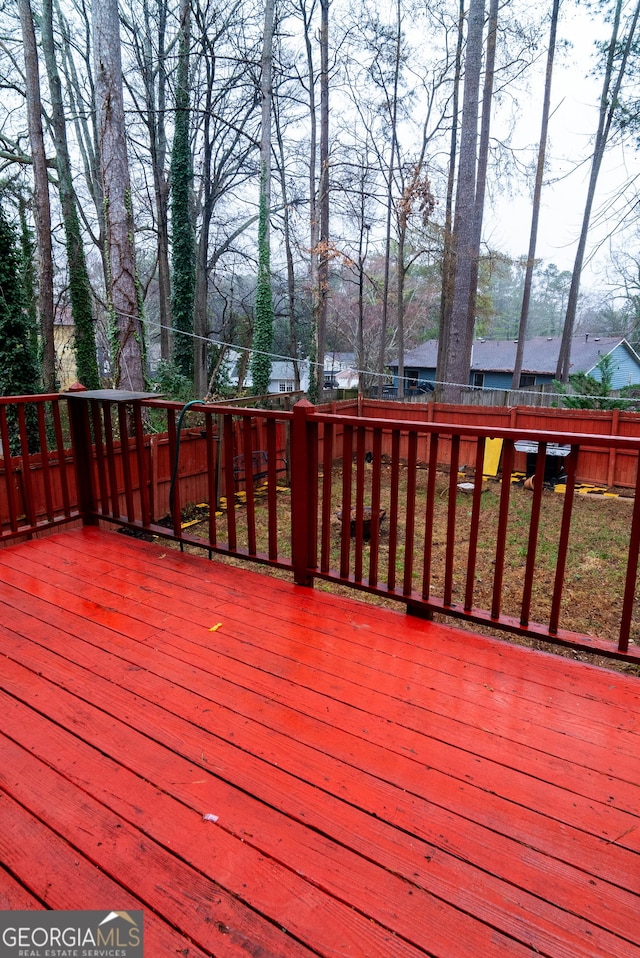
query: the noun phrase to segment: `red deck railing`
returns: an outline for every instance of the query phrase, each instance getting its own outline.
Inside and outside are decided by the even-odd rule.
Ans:
[[[69,439],[69,427],[66,403],[61,403],[57,394],[29,397],[0,397],[0,542],[31,534],[65,524],[81,517],[76,490],[76,477]]]
[[[32,534],[81,518],[86,524],[104,521],[240,559],[250,559],[292,572],[297,583],[311,585],[316,577],[404,603],[411,612],[429,617],[437,612],[493,628],[639,662],[638,619],[635,600],[640,548],[640,437],[625,437],[505,428],[472,424],[379,419],[319,410],[303,400],[291,412],[196,404],[190,407],[151,398],[104,392],[66,397],[50,396],[0,400],[0,537],[4,540]],[[614,451],[635,462],[635,500],[628,507],[627,537],[619,580],[617,635],[603,635],[597,624],[598,596],[593,596],[595,628],[580,632],[566,628],[567,577],[576,560],[576,465],[585,450]],[[515,443],[524,439],[539,443],[533,493],[513,492]],[[548,447],[552,443],[566,446],[564,495],[550,498],[544,486]],[[486,442],[490,438],[502,441],[500,478],[488,495],[483,473]],[[234,467],[240,457],[249,464],[258,450],[267,472],[254,480]],[[541,523],[552,504],[557,513],[557,527],[540,542]],[[517,590],[513,586],[514,548],[518,557]],[[460,469],[471,480],[460,490]]]

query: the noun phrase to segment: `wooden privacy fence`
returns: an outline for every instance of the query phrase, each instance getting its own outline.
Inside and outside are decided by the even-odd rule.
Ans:
[[[382,400],[363,399],[319,406],[319,410],[348,415],[356,415],[364,419],[399,419],[420,423],[455,423],[461,426],[479,426],[486,430],[487,437],[493,435],[492,429],[511,428],[528,435],[522,438],[535,438],[535,432],[562,432],[625,438],[640,438],[640,413],[611,410],[585,410],[521,407],[452,405],[433,403],[406,406]],[[577,481],[601,486],[634,489],[636,482],[636,457],[622,444],[613,444],[607,449],[582,439],[576,475]],[[475,443],[465,441],[460,449],[461,464],[470,465],[475,459]],[[514,469],[523,473],[526,469],[527,462],[525,453],[516,453]],[[418,448],[418,457],[426,460],[426,439],[422,438]],[[442,446],[440,465],[448,462],[449,446]],[[406,457],[406,448],[402,446],[399,455]]]
[[[196,404],[190,408],[141,395],[104,392],[66,398],[54,396],[0,401],[0,438],[5,455],[0,461],[0,524],[3,540],[36,533],[73,521],[109,522],[144,533],[289,570],[297,583],[310,585],[318,578],[403,603],[413,613],[428,616],[437,612],[514,633],[640,662],[640,625],[636,599],[640,535],[640,437],[621,434],[632,425],[622,413],[616,416],[616,434],[537,428],[530,420],[516,427],[501,425],[497,411],[468,408],[465,419],[457,406],[437,409],[451,420],[426,422],[405,407],[402,419],[371,415],[382,408],[378,403],[350,412],[318,408],[302,400],[289,412]],[[605,597],[617,611],[617,630],[604,638],[597,625],[597,601],[593,600],[595,625],[587,634],[566,628],[567,577],[576,559],[574,543],[579,512],[575,490],[582,465],[590,457],[634,481],[635,502],[626,504],[625,541],[619,556],[619,594]],[[539,444],[532,493],[514,489],[512,478],[519,462],[515,444],[523,440]],[[547,493],[543,485],[550,444],[568,446],[564,496]],[[491,437],[502,441],[501,481],[486,498],[483,468],[486,445]],[[251,463],[255,451],[266,474],[257,481],[239,482],[232,466],[239,456]],[[552,501],[558,512],[557,525],[540,540],[541,519]],[[465,463],[469,480],[461,491],[459,471]],[[510,562],[518,569],[504,588]],[[192,517],[189,509],[199,503],[205,507]],[[607,527],[600,549],[607,555]],[[148,433],[150,418],[161,431]]]

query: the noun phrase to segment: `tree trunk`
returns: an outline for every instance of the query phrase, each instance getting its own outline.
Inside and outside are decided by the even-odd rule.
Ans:
[[[97,120],[95,108],[88,115],[84,100],[84,87],[77,70],[73,53],[78,47],[77,37],[72,32],[61,10],[58,0],[54,0],[56,7],[56,16],[62,36],[62,62],[66,80],[66,89],[77,142],[83,166],[85,180],[90,194],[93,200],[98,228],[98,234],[94,232],[92,219],[83,212],[82,205],[78,206],[78,211],[86,232],[90,235],[100,254],[106,289],[109,283],[109,269],[107,257],[105,209],[102,179],[100,168]],[[82,53],[82,76],[86,72],[90,89],[94,88],[89,18],[87,8],[83,6],[84,19],[83,24],[85,43]]]
[[[264,24],[260,82],[261,108],[261,135],[260,148],[261,170],[263,181],[262,185],[267,211],[271,211],[271,175],[272,165],[271,158],[272,136],[272,101],[273,97],[272,78],[272,68],[274,17],[274,0],[266,0]],[[266,238],[268,243],[270,236],[270,225],[267,219],[266,230]]]
[[[321,15],[320,42],[321,67],[320,72],[320,172],[318,196],[319,216],[319,227],[318,289],[316,367],[316,384],[317,396],[321,398],[324,385],[324,359],[326,339],[329,275],[329,48],[328,43],[329,15],[329,0],[320,0]]]
[[[134,247],[134,228],[128,158],[126,146],[120,38],[117,0],[93,0],[92,11],[96,108],[106,224],[106,253],[109,271],[107,286],[107,294],[112,316],[112,371],[116,387],[138,391],[144,389],[145,381],[143,362],[143,329],[140,317]]]
[[[51,99],[51,130],[55,146],[60,200],[65,232],[69,277],[69,291],[74,329],[74,342],[78,381],[90,390],[100,388],[100,378],[97,361],[92,292],[88,274],[78,212],[77,201],[73,187],[72,173],[68,147],[61,84],[57,66],[53,32],[53,0],[43,0],[42,11],[42,42]]]
[[[435,392],[436,400],[441,401],[444,396],[443,383],[445,382],[449,335],[455,268],[455,248],[453,230],[453,199],[455,180],[460,89],[462,69],[462,54],[464,34],[464,0],[460,0],[452,107],[452,122],[445,213],[442,268],[442,283]]]
[[[471,0],[469,10],[464,89],[458,176],[456,195],[454,229],[455,259],[455,278],[446,352],[443,363],[443,393],[446,402],[460,402],[463,386],[468,382],[471,359],[472,330],[469,336],[469,307],[473,260],[478,256],[475,240],[475,205],[477,170],[479,91],[482,57],[484,14],[484,0]],[[440,341],[439,352],[444,347]]]
[[[176,113],[171,164],[171,203],[173,240],[172,253],[173,277],[172,302],[172,314],[174,330],[174,360],[177,370],[188,379],[194,379],[194,371],[198,369],[195,395],[202,396],[207,388],[206,366],[199,357],[205,346],[194,334],[195,264],[195,240],[191,212],[191,194],[193,178],[193,163],[190,138],[190,93],[189,84],[190,26],[191,7],[189,0],[181,0],[180,33],[175,101]],[[206,249],[205,251],[205,286],[206,282]],[[206,289],[204,310],[206,311]]]
[[[560,350],[555,378],[564,383],[568,382],[570,370],[570,354],[583,266],[592,208],[600,169],[614,115],[619,103],[619,95],[629,55],[634,45],[640,7],[640,2],[636,5],[627,35],[621,47],[618,34],[623,0],[617,0],[613,29],[609,47],[600,103],[599,123],[595,142],[588,188],[581,230],[574,265]],[[622,54],[613,86],[612,81],[616,55],[621,50]]]
[[[55,366],[55,352],[53,332],[54,312],[53,283],[53,266],[51,236],[51,219],[47,167],[43,135],[39,72],[36,40],[30,0],[18,0],[24,50],[27,112],[34,181],[34,214],[39,256],[39,273],[38,296],[40,330],[42,339],[43,365],[42,371],[44,392],[54,392],[56,387]]]
[[[391,227],[393,207],[393,196],[394,174],[397,150],[397,129],[398,91],[400,68],[402,31],[401,0],[396,1],[396,29],[393,85],[390,122],[391,128],[391,138],[389,164],[386,176],[387,193],[386,198],[387,207],[386,214],[384,278],[381,326],[381,333],[378,363],[378,370],[379,396],[381,396],[386,360],[390,275],[391,237]]]
[[[304,34],[307,68],[307,82],[309,101],[309,181],[308,185],[309,197],[310,250],[309,279],[312,301],[312,328],[311,357],[309,376],[309,398],[316,403],[322,394],[319,390],[319,378],[317,374],[317,365],[313,365],[317,358],[318,340],[317,332],[319,309],[319,278],[318,274],[319,240],[318,195],[316,175],[317,155],[317,117],[315,88],[316,80],[314,68],[311,35],[311,14],[307,14],[305,0],[299,0],[299,8],[304,26]]]
[[[287,305],[289,320],[289,347],[293,365],[294,377],[294,391],[300,391],[300,372],[298,334],[296,319],[296,281],[291,234],[290,210],[286,174],[285,151],[282,129],[279,120],[279,112],[276,108],[274,115],[278,148],[278,165],[280,188],[283,206],[283,235],[287,268]]]
[[[158,0],[157,7],[158,15],[157,38],[151,37],[150,32],[153,21],[148,8],[148,1],[144,0],[143,9],[147,32],[142,40],[142,49],[137,47],[140,67],[144,82],[146,103],[146,123],[149,134],[149,145],[154,187],[156,211],[160,353],[162,361],[170,361],[172,353],[172,342],[171,331],[172,325],[168,214],[170,185],[166,168],[167,152],[166,119],[166,104],[167,84],[166,63],[167,53],[166,46],[167,0]],[[153,39],[157,40],[157,53],[154,49]]]
[[[474,226],[473,249],[469,295],[466,350],[471,357],[475,321],[479,267],[479,258],[486,189],[491,113],[494,79],[498,18],[499,0],[490,0],[490,7],[488,19],[487,44],[482,106],[482,111],[474,209]]]
[[[258,278],[256,294],[256,308],[252,362],[253,390],[256,395],[264,395],[268,392],[271,375],[273,339],[273,305],[270,269],[271,160],[272,98],[272,57],[274,14],[274,0],[266,0],[261,63],[260,91],[261,97],[261,132],[260,155],[261,165],[260,188],[260,216],[258,246]]]
[[[538,227],[547,143],[553,68],[560,0],[553,0],[550,28],[540,138],[533,198],[530,238],[526,267],[516,355],[512,380],[512,389],[519,389],[521,374],[534,267]]]

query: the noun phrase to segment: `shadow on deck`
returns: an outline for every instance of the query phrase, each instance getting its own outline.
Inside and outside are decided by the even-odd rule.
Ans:
[[[640,707],[638,679],[377,608],[90,527],[17,545],[0,552],[0,908],[144,909],[147,958],[222,956],[499,956],[640,956]]]

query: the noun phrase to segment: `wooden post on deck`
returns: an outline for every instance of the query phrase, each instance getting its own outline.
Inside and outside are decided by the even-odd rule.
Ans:
[[[88,525],[98,525],[98,519],[96,505],[96,500],[93,479],[92,446],[89,413],[90,405],[88,401],[74,397],[73,393],[81,393],[86,391],[84,387],[78,385],[70,388],[67,398],[77,489],[78,504],[83,524]]]
[[[317,461],[317,444],[314,457],[309,442],[310,423],[308,418],[315,408],[308,400],[303,399],[294,405],[291,435],[291,493],[292,559],[295,583],[299,585],[313,586],[313,576],[309,571],[315,540],[315,510],[311,508],[310,469],[314,460]]]

